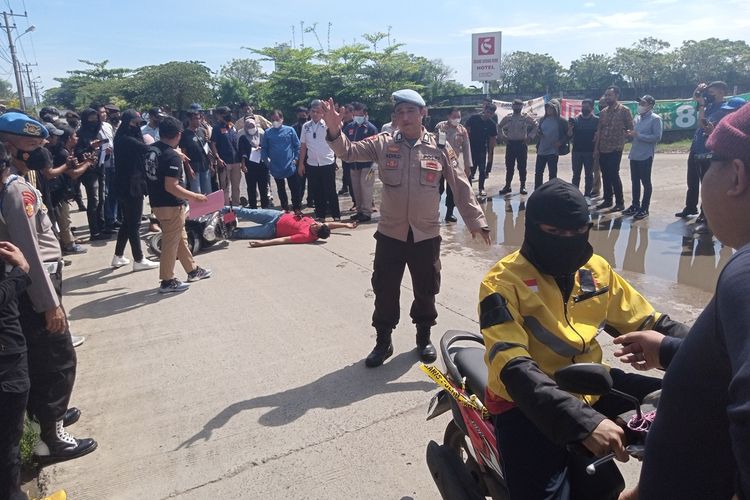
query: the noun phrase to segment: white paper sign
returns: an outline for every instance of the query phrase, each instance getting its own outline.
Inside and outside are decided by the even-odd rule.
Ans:
[[[261,161],[261,153],[259,148],[254,148],[251,152],[249,159],[250,162],[256,163],[260,163]]]

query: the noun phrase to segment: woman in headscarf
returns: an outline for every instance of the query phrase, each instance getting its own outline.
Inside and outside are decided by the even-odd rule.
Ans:
[[[120,125],[117,130],[114,139],[115,171],[114,191],[122,210],[123,222],[118,232],[115,254],[112,261],[111,266],[117,268],[127,265],[131,261],[124,256],[125,246],[129,240],[133,257],[133,271],[159,268],[159,264],[145,258],[141,249],[140,232],[141,218],[143,214],[143,200],[147,192],[147,187],[145,173],[145,157],[150,147],[145,143],[141,130],[142,120],[140,114],[131,108],[122,113]]]

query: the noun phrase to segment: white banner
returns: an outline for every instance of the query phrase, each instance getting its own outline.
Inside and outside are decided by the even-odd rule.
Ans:
[[[491,33],[476,33],[472,34],[472,80],[481,82],[494,81],[501,79],[500,63],[501,57],[501,32],[495,32]]]
[[[540,97],[525,101],[522,109],[522,113],[525,113],[538,120],[540,118],[545,115],[544,114],[545,97]],[[498,122],[507,115],[512,114],[512,102],[493,100],[493,104],[495,104],[497,108],[496,113],[498,120]]]

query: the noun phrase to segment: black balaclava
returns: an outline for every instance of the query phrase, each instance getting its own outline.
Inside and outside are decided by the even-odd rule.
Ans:
[[[544,232],[538,224],[545,224],[568,230],[577,229],[589,223],[589,211],[588,206],[581,192],[572,184],[556,178],[544,184],[533,192],[527,201],[524,241],[520,253],[526,258],[541,272],[556,277],[572,275],[590,259],[594,250],[588,242],[589,232],[570,237],[557,236]]]
[[[101,128],[101,121],[98,112],[91,108],[86,108],[80,114],[80,124],[79,137],[89,140],[96,139]],[[97,115],[97,122],[89,122],[88,118],[92,115]]]

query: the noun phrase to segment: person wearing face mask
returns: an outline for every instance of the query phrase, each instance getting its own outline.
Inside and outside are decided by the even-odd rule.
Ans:
[[[296,213],[301,213],[301,204],[302,194],[299,188],[299,178],[296,172],[296,164],[300,151],[300,143],[299,138],[293,128],[283,124],[283,111],[277,109],[271,114],[272,128],[266,130],[261,140],[261,154],[276,182],[280,204],[285,211],[289,211],[289,200],[286,190],[285,181],[291,193],[292,208]]]
[[[350,219],[360,222],[367,222],[371,220],[373,201],[373,191],[374,185],[373,162],[367,161],[361,161],[350,164],[350,173],[353,192],[352,197],[356,202],[356,212]],[[352,142],[361,141],[378,134],[377,128],[367,120],[367,106],[359,101],[351,103],[353,110],[352,122],[342,128],[342,133]]]
[[[594,159],[594,140],[599,118],[593,114],[594,104],[593,99],[583,99],[581,106],[581,113],[575,118],[571,119],[572,155],[571,159],[573,173],[571,183],[578,188],[580,187],[581,171],[584,170],[584,196],[591,199],[594,180],[594,173],[593,169]]]
[[[482,197],[486,196],[485,187],[485,181],[488,172],[492,166],[497,134],[497,124],[493,119],[496,115],[496,106],[490,102],[485,105],[482,112],[472,116],[466,121],[465,125],[469,134],[470,142],[471,155],[473,163],[469,180],[473,181],[474,176],[479,170],[479,196]]]
[[[74,149],[74,155],[79,158],[86,153],[90,154],[97,159],[96,165],[85,172],[81,178],[81,183],[85,189],[87,200],[86,210],[90,236],[90,241],[109,239],[109,235],[103,232],[104,220],[104,205],[103,201],[104,187],[103,169],[99,159],[101,155],[101,149],[105,143],[100,137],[101,123],[99,112],[92,108],[86,108],[81,113],[81,126],[78,132],[78,141]]]
[[[671,336],[684,337],[688,329],[659,312],[610,266],[606,260],[595,254],[588,240],[591,226],[588,205],[583,195],[575,186],[560,179],[554,179],[537,188],[527,201],[524,240],[521,249],[498,261],[484,278],[480,286],[479,321],[486,349],[485,360],[488,370],[488,386],[485,403],[493,417],[510,497],[528,499],[571,499],[571,477],[580,465],[581,476],[590,459],[569,452],[565,446],[580,444],[598,457],[614,452],[619,460],[626,461],[629,455],[624,451],[624,431],[611,418],[632,408],[631,403],[613,396],[594,397],[574,395],[559,388],[552,377],[556,370],[577,363],[602,363],[602,349],[596,337],[603,330],[615,337],[637,330],[652,329]],[[661,386],[660,379],[630,374],[614,368],[609,370],[616,388],[641,399]],[[611,461],[585,480],[586,498],[610,498],[597,494],[599,477],[608,476],[606,486],[610,490],[612,478],[620,475]]]
[[[239,154],[241,158],[246,182],[247,192],[248,208],[257,209],[257,195],[260,194],[260,205],[261,209],[266,209],[269,207],[268,184],[269,172],[260,152],[260,148],[264,131],[257,123],[254,118],[245,118],[243,125],[244,131],[238,142]]]
[[[293,126],[294,129],[299,139],[302,140],[302,129],[310,115],[310,111],[306,108],[301,106],[296,109],[297,121]],[[300,175],[299,186],[301,196],[304,196],[307,185],[307,174],[303,169],[303,173]],[[315,200],[312,192],[308,189],[306,204],[308,208],[314,208]]]
[[[239,205],[240,201],[240,186],[242,175],[242,170],[238,155],[238,140],[237,133],[232,122],[232,116],[230,108],[223,106],[215,110],[218,117],[218,123],[213,129],[210,139],[210,147],[217,160],[217,168],[220,186],[224,191],[225,205]]]
[[[687,188],[685,206],[680,212],[675,213],[675,217],[684,218],[698,214],[698,205],[701,180],[711,161],[711,153],[706,147],[706,141],[716,125],[728,114],[727,110],[721,109],[728,91],[728,85],[722,81],[715,81],[708,84],[704,83],[699,84],[694,92],[693,97],[697,104],[698,114],[698,126],[694,134],[687,162]],[[696,222],[700,223],[704,222],[704,218],[701,214]]]
[[[123,216],[123,221],[118,230],[117,240],[111,265],[114,268],[119,268],[131,263],[124,255],[126,244],[130,243],[133,260],[133,271],[155,269],[159,267],[158,263],[146,259],[142,252],[139,232],[143,213],[143,206],[144,196],[148,193],[145,175],[145,156],[149,149],[145,142],[140,128],[141,118],[140,114],[134,109],[128,109],[122,115],[123,122],[117,130],[114,140],[115,160],[115,177],[113,186],[112,195],[117,197]]]
[[[440,122],[435,126],[435,133],[438,137],[439,142],[443,137],[446,144],[450,144],[457,156],[463,156],[464,171],[469,177],[472,164],[468,132],[465,127],[461,124],[461,112],[459,108],[453,107],[448,116],[448,120]],[[457,218],[453,215],[455,206],[452,189],[447,185],[445,222],[457,222]],[[441,195],[446,189],[444,175],[440,182],[440,191]]]
[[[31,283],[18,300],[21,326],[28,348],[28,362],[31,385],[27,407],[28,414],[40,424],[40,440],[34,448],[35,459],[42,465],[81,457],[95,450],[98,444],[92,439],[76,439],[64,429],[79,419],[79,409],[68,407],[75,379],[77,362],[66,313],[62,305],[62,279],[63,265],[61,249],[39,192],[23,178],[30,172],[42,170],[52,165],[52,156],[43,144],[48,135],[47,130],[38,122],[21,113],[10,112],[0,116],[0,139],[10,156],[12,164],[7,161],[2,162],[2,190],[0,194],[0,241],[8,241],[19,248],[28,262]]]
[[[189,189],[194,192],[209,195],[212,191],[210,162],[208,155],[209,147],[205,129],[201,125],[202,113],[198,110],[190,110],[187,112],[188,120],[187,126],[183,132],[180,141],[180,149],[190,158],[189,165],[193,175],[189,178]]]
[[[515,99],[512,103],[512,113],[506,116],[499,122],[498,129],[501,137],[506,143],[505,163],[506,167],[506,179],[505,186],[499,191],[500,196],[512,193],[511,184],[513,179],[516,162],[518,168],[520,183],[520,194],[527,194],[525,186],[527,170],[527,164],[528,144],[537,136],[537,122],[527,114],[522,112],[524,102],[520,99]]]
[[[663,130],[661,117],[652,112],[656,100],[650,95],[645,95],[638,100],[637,116],[634,122],[634,128],[628,135],[634,140],[629,154],[633,201],[630,207],[622,213],[626,216],[633,216],[635,220],[641,220],[649,215],[650,200],[652,192],[651,171],[656,144],[661,140]],[[643,188],[643,197],[641,201],[641,184]]]

